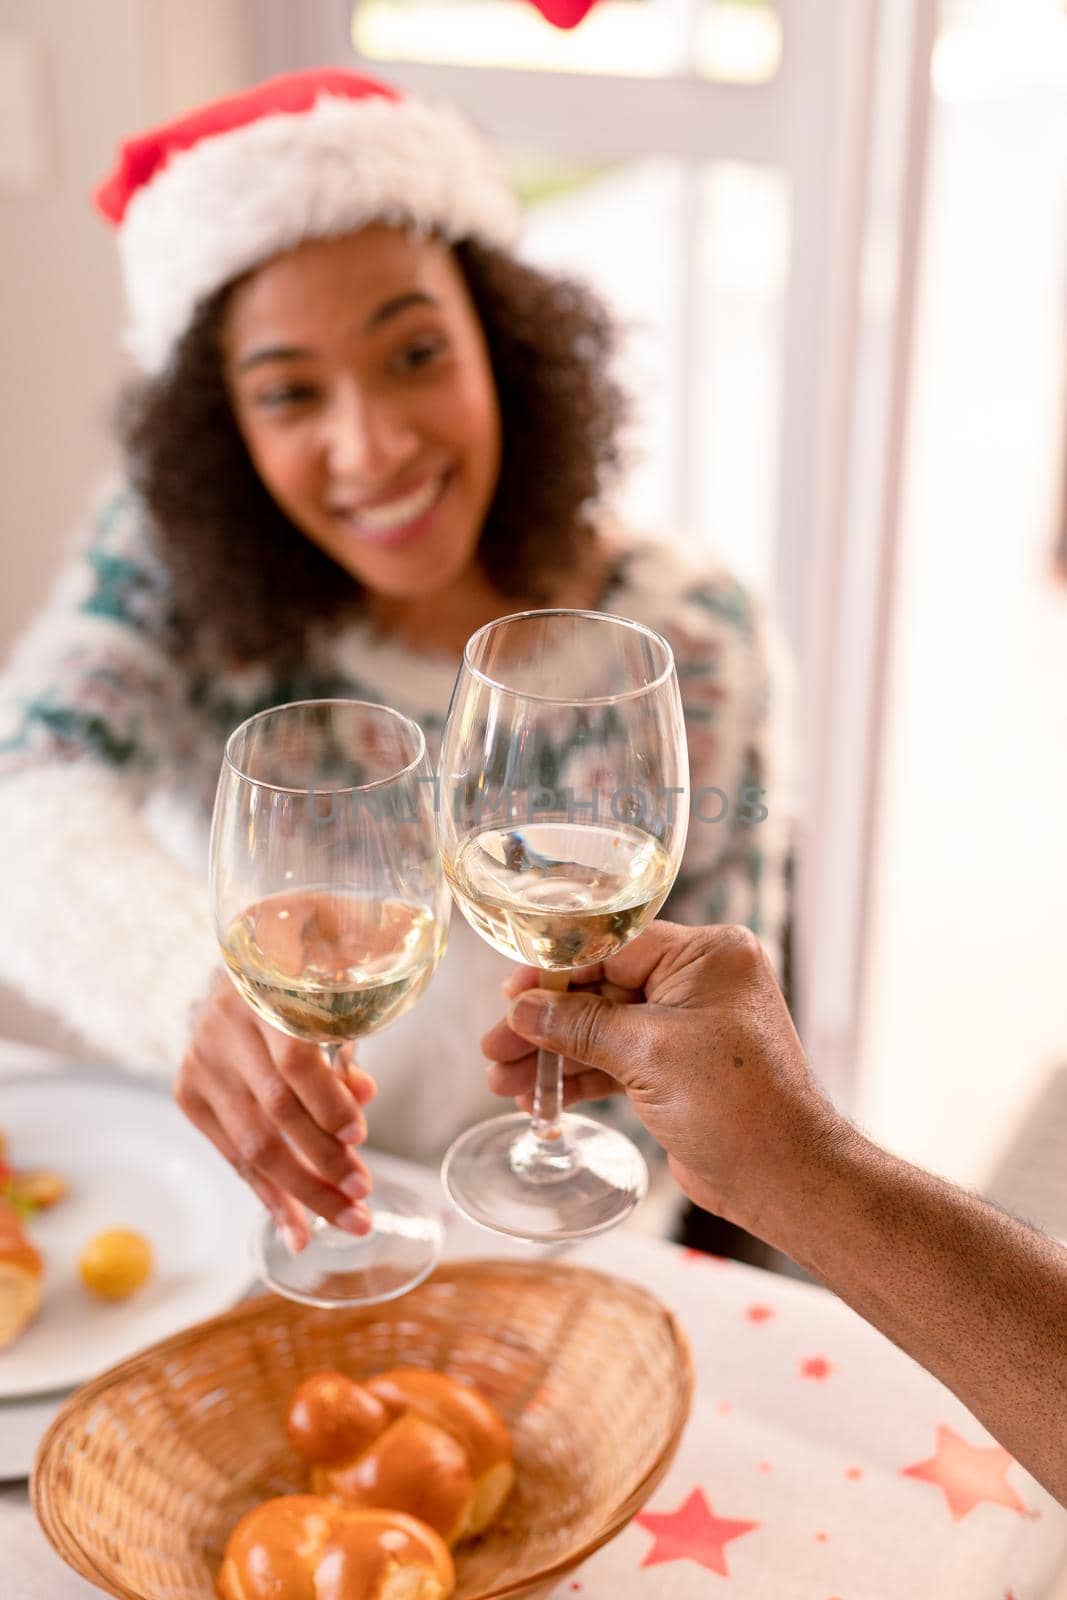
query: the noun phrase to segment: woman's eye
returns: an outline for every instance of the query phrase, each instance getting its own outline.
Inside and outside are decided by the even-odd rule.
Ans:
[[[291,384],[266,391],[257,397],[256,404],[269,409],[278,409],[303,403],[314,398],[315,392],[309,385]]]
[[[440,338],[427,338],[415,342],[401,350],[394,358],[393,367],[402,374],[419,370],[435,360],[446,348],[445,341]]]

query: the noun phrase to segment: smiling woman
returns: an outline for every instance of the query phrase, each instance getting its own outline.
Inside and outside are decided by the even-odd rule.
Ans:
[[[596,540],[597,503],[618,458],[617,436],[625,404],[608,371],[613,335],[604,309],[581,286],[546,275],[488,246],[372,224],[353,235],[306,242],[210,297],[198,311],[167,373],[128,394],[123,414],[130,470],[153,517],[182,608],[195,617],[202,650],[215,638],[223,655],[293,662],[302,656],[308,625],[370,612],[382,628],[425,649],[435,645],[454,653],[506,597],[515,605],[594,600],[604,580],[605,557]],[[355,581],[339,585],[338,566]]]
[[[519,213],[495,157],[460,117],[353,74],[323,71],[278,79],[130,141],[97,201],[117,229],[130,310],[129,342],[144,372],[121,408],[126,477],[109,491],[45,612],[28,633],[0,690],[0,820],[8,861],[8,916],[19,935],[0,944],[0,973],[110,1053],[173,1078],[180,1104],[287,1227],[304,1228],[303,1205],[359,1233],[367,1178],[358,1153],[373,1085],[359,1072],[337,1080],[312,1047],[272,1030],[222,977],[206,895],[204,838],[224,741],[234,726],[263,707],[295,699],[343,697],[388,703],[420,723],[434,756],[464,640],[483,623],[531,605],[577,606],[621,613],[658,629],[674,645],[687,720],[694,787],[763,801],[726,807],[717,826],[696,818],[669,912],[680,921],[747,921],[777,954],[786,818],[777,782],[765,626],[750,598],[726,572],[690,572],[662,545],[637,542],[613,525],[605,506],[625,406],[609,372],[613,333],[603,308],[584,288],[527,267],[513,252]],[[377,1143],[431,1160],[493,1103],[477,1053],[508,964],[461,926],[421,1008],[361,1047],[361,1063],[381,1079],[372,1120]]]
[[[224,371],[236,421],[255,468],[281,510],[368,592],[401,601],[432,591],[445,599],[471,565],[500,468],[500,421],[484,334],[452,252],[442,243],[377,224],[339,239],[309,241],[253,274],[232,293],[220,328]]]

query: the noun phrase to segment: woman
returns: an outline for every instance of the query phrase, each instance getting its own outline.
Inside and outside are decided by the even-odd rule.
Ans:
[[[762,628],[747,596],[725,573],[694,576],[660,546],[627,544],[611,531],[599,498],[616,456],[622,401],[607,372],[611,333],[603,310],[586,291],[523,266],[513,254],[518,208],[496,161],[455,113],[419,105],[368,79],[333,71],[280,78],[130,142],[97,202],[117,227],[131,314],[130,345],[146,374],[123,408],[126,479],[104,500],[85,543],[17,654],[2,694],[0,817],[9,863],[9,918],[0,976],[59,1013],[103,1050],[177,1079],[178,1101],[297,1237],[305,1226],[295,1199],[359,1232],[367,1183],[357,1154],[369,1081],[333,1079],[313,1049],[266,1028],[221,977],[206,893],[204,838],[224,740],[237,722],[270,703],[335,694],[387,702],[416,718],[435,747],[464,640],[485,621],[534,605],[594,607],[646,621],[669,636],[678,657],[696,787],[723,792],[702,802],[669,912],[682,921],[747,921],[774,949],[781,921],[781,815],[769,780],[769,699]],[[361,1048],[361,1062],[380,1080],[374,1140],[402,1154],[433,1160],[460,1129],[493,1109],[477,1047],[509,967],[457,920],[444,972],[417,1009]]]

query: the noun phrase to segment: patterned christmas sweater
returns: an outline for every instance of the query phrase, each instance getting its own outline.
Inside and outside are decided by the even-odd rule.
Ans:
[[[56,1014],[100,1051],[129,1065],[169,1077],[182,1059],[195,1010],[220,968],[207,887],[207,840],[213,796],[226,736],[246,717],[267,706],[297,699],[346,696],[391,704],[421,724],[434,758],[459,660],[443,653],[418,653],[383,636],[363,619],[312,635],[300,669],[284,676],[264,664],[210,672],[197,665],[196,641],[181,629],[144,508],[121,483],[103,496],[44,609],[20,642],[0,683],[0,837],[4,838],[6,919],[0,950],[0,978]],[[663,915],[689,923],[737,921],[755,930],[776,959],[785,909],[783,878],[789,808],[780,777],[782,704],[765,621],[744,589],[724,571],[693,572],[661,544],[632,543],[618,563],[601,609],[646,623],[666,635],[675,652],[688,732],[693,798],[685,861]],[[500,1107],[485,1087],[479,1038],[501,1014],[500,984],[510,967],[456,916],[443,965],[417,1008],[360,1046],[360,1061],[380,1082],[374,1113],[374,1143],[417,1159],[434,1159],[460,1129]]]

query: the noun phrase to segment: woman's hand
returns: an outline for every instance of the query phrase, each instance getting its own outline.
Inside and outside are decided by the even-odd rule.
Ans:
[[[367,1133],[363,1108],[375,1093],[374,1081],[351,1064],[351,1046],[342,1057],[344,1077],[330,1069],[320,1049],[270,1027],[248,1005],[225,976],[221,976],[197,1016],[192,1038],[173,1090],[177,1104],[269,1208],[292,1250],[302,1249],[310,1234],[303,1207],[357,1236],[370,1231],[370,1216],[363,1201],[371,1188],[369,1172],[356,1151]]]

